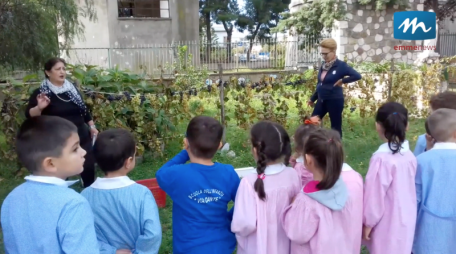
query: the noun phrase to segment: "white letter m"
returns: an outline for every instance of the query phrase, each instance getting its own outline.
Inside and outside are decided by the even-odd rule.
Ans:
[[[417,29],[418,28],[420,27],[425,33],[430,32],[428,31],[432,29],[432,27],[431,27],[427,29],[426,28],[425,24],[422,22],[420,22],[417,26],[417,18],[414,18],[411,23],[408,17],[399,27],[399,30],[403,25],[404,27],[404,28],[403,32],[406,33],[409,27],[413,25],[412,34],[414,34]]]

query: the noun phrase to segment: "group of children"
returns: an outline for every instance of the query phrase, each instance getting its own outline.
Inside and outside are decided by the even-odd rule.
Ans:
[[[456,176],[456,93],[445,92],[435,95],[430,102],[432,112],[425,123],[426,133],[419,137],[414,156],[405,137],[408,127],[408,111],[403,105],[393,102],[382,104],[376,115],[376,130],[383,143],[372,156],[365,180],[346,163],[341,139],[338,132],[322,128],[318,118],[307,119],[295,132],[293,150],[290,137],[282,126],[274,122],[262,121],[255,124],[250,131],[251,151],[257,165],[256,172],[240,179],[233,166],[212,161],[222,144],[223,126],[214,118],[203,116],[194,117],[188,125],[183,150],[159,169],[156,175],[159,186],[173,199],[173,254],[232,254],[237,247],[237,254],[359,254],[364,244],[372,254],[411,254],[452,253],[456,248],[453,240],[456,229],[456,202],[452,199],[456,194],[452,181]],[[79,194],[67,187],[74,182],[64,180],[82,172],[85,152],[80,146],[76,127],[65,119],[49,116],[40,116],[26,120],[22,125],[17,136],[17,152],[19,160],[32,174],[8,195],[2,205],[1,220],[6,253],[85,253],[125,254],[130,253],[158,253],[162,236],[159,214],[154,198],[147,188],[129,179],[127,175],[135,166],[136,145],[133,136],[126,130],[114,129],[101,132],[93,148],[97,164],[106,175]],[[235,207],[227,208],[232,200]]]

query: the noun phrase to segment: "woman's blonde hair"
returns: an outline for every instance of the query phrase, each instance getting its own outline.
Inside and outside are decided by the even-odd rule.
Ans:
[[[323,40],[322,40],[319,45],[321,47],[330,49],[331,51],[335,51],[337,48],[337,43],[334,39],[330,38],[328,38]]]

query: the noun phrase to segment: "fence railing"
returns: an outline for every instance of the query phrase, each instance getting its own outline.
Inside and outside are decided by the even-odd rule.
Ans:
[[[71,64],[82,64],[95,65],[106,68],[112,68],[116,66],[122,69],[127,69],[136,73],[146,73],[150,75],[159,75],[163,69],[165,74],[171,74],[173,70],[170,66],[174,61],[178,60],[178,48],[182,46],[187,46],[187,52],[192,54],[192,64],[197,68],[206,68],[210,71],[218,71],[218,64],[222,64],[222,68],[226,71],[245,71],[257,69],[289,69],[294,68],[300,65],[312,65],[320,61],[320,57],[318,53],[317,41],[307,40],[303,50],[301,41],[282,41],[264,40],[251,43],[247,41],[228,43],[182,42],[172,44],[156,45],[139,45],[128,47],[106,48],[76,48],[70,49],[66,52],[62,52],[61,56],[68,60]]]
[[[456,33],[445,33],[438,35],[440,36],[439,45],[439,52],[441,56],[447,57],[456,55]]]

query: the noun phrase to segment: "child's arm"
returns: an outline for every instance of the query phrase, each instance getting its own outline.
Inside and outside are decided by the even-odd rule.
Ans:
[[[284,230],[288,238],[295,243],[301,245],[306,243],[310,241],[317,231],[319,222],[319,217],[315,214],[313,209],[307,203],[304,195],[301,191],[296,197],[292,204],[284,209],[281,216],[281,223]]]
[[[135,249],[132,254],[158,253],[161,244],[162,238],[162,233],[159,215],[158,209],[154,198],[151,192],[146,192],[146,195],[144,199],[144,202],[141,213],[141,218],[142,230],[141,234],[136,241]]]
[[[233,219],[231,225],[231,231],[237,235],[244,237],[246,237],[252,233],[256,230],[257,219],[256,214],[256,199],[255,195],[257,195],[253,187],[245,177],[240,183],[235,200]]]
[[[173,158],[170,160],[159,169],[156,174],[156,178],[159,185],[161,189],[168,193],[171,187],[172,189],[174,182],[175,179],[181,177],[178,166],[186,163],[190,159],[186,150],[183,150]]]
[[[232,201],[235,201],[237,193],[240,183],[240,179],[238,175],[233,168],[233,172],[231,176],[233,186],[232,184],[232,189],[230,195]],[[234,213],[234,204],[233,206],[228,213],[229,220],[231,221],[233,217]]]
[[[420,208],[420,204],[422,200],[422,165],[419,163],[418,162],[417,169],[415,179],[416,194],[417,202],[417,215],[419,212]]]
[[[369,228],[373,228],[378,224],[382,217],[384,213],[385,209],[385,201],[386,193],[392,181],[392,177],[391,172],[386,168],[382,168],[384,167],[382,159],[374,155],[370,162],[369,168],[365,179],[364,200],[364,205],[363,222],[365,227]]]
[[[61,247],[62,253],[69,254],[78,254],[82,253],[87,254],[99,254],[100,251],[95,231],[94,222],[94,217],[89,203],[81,197],[81,199],[74,200],[66,205],[62,211],[57,226],[57,231]]]

